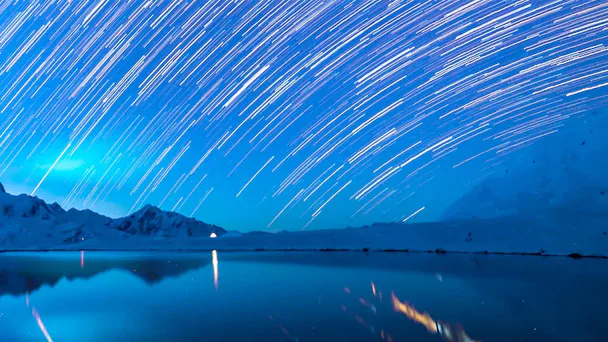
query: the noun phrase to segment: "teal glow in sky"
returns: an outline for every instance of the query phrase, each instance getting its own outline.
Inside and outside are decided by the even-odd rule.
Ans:
[[[608,6],[605,1],[259,1],[7,1],[0,3],[0,179],[11,189],[34,194],[67,207],[90,208],[110,216],[123,216],[149,203],[233,230],[288,230],[361,225],[379,221],[434,220],[473,184],[495,173],[501,162],[568,125],[570,119],[607,106],[608,86]]]

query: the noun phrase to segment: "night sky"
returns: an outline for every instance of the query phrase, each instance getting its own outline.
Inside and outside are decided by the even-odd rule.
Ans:
[[[68,207],[89,208],[113,217],[126,215],[149,203],[232,230],[293,230],[356,226],[382,221],[420,222],[437,219],[446,207],[482,180],[496,174],[501,164],[569,124],[573,120],[608,105],[608,1],[483,1],[215,1],[169,0],[33,1],[0,1],[0,179],[11,193],[25,192]]]

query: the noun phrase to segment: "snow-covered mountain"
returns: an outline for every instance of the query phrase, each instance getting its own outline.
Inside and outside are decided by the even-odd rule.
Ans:
[[[219,236],[227,232],[225,230],[217,226],[204,223],[193,218],[189,218],[177,213],[164,211],[152,205],[146,205],[142,209],[127,217],[117,219],[112,221],[110,225],[113,229],[132,235],[139,235],[165,237],[169,238],[184,237],[208,237],[213,233]]]
[[[573,216],[568,212],[564,215],[499,215],[482,219],[478,218],[463,218],[440,222],[411,224],[399,223],[376,224],[358,228],[335,229],[270,233],[266,232],[226,232],[221,228],[194,220],[175,213],[166,212],[152,206],[147,206],[131,215],[123,218],[112,219],[88,210],[64,210],[57,204],[49,205],[38,198],[25,195],[13,196],[0,189],[0,251],[17,250],[248,250],[387,250],[508,253],[527,253],[561,255],[577,254],[589,256],[608,256],[608,221],[604,215],[581,213]],[[213,239],[208,236],[215,232],[219,238]]]
[[[581,218],[595,218],[608,224],[608,159],[605,154],[608,149],[608,110],[575,119],[558,133],[522,151],[519,157],[502,164],[503,170],[479,184],[449,207],[443,215],[443,220],[466,219],[490,219],[509,216],[526,217],[536,217],[544,220],[569,221],[575,222]]]
[[[40,248],[45,248],[78,244],[89,244],[92,240],[97,241],[114,242],[133,238],[132,244],[140,242],[145,244],[145,240],[156,239],[176,239],[194,237],[208,238],[213,233],[219,236],[227,232],[220,227],[189,218],[177,213],[164,211],[156,207],[149,205],[127,217],[113,219],[89,210],[80,210],[72,209],[65,211],[58,203],[48,204],[39,198],[23,194],[19,195],[13,195],[6,192],[4,188],[0,183],[0,249],[15,249],[36,246]]]

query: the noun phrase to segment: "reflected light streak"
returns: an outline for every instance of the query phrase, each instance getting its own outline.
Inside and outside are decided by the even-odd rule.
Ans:
[[[82,251],[84,250],[80,251],[80,267],[83,268],[84,268],[84,251]]]
[[[425,326],[429,332],[434,334],[438,332],[437,324],[431,317],[428,313],[420,313],[414,308],[408,304],[404,302],[400,302],[393,292],[391,293],[394,310],[402,313],[412,320],[416,322]]]
[[[212,261],[214,277],[214,285],[216,289],[216,291],[219,287],[219,274],[218,263],[217,252],[218,251],[214,250],[212,252]]]
[[[374,326],[371,324],[367,322],[360,316],[356,314],[352,311],[347,308],[343,303],[341,306],[341,310],[347,314],[363,327],[367,329],[373,334],[374,334],[376,330]]]
[[[382,341],[392,342],[393,340],[392,336],[390,334],[386,334],[382,328],[380,334]]]
[[[369,309],[375,314],[377,313],[377,309],[376,309],[375,305],[372,304],[366,301],[364,298],[360,297],[359,300],[360,303],[364,306]]]
[[[453,328],[448,324],[438,321],[433,320],[428,313],[420,313],[410,305],[404,302],[400,302],[393,292],[392,295],[393,306],[396,311],[404,314],[412,320],[425,326],[430,333],[434,334],[439,333],[443,339],[452,342],[479,342],[481,341],[474,340],[460,327]]]
[[[376,288],[374,283],[372,281],[371,283],[372,293],[374,296],[375,298],[376,294]]]
[[[287,328],[280,323],[276,322],[274,318],[272,315],[269,315],[268,317],[270,321],[273,321],[277,323],[278,326],[285,336],[290,340],[294,341],[298,341],[299,339],[291,334]]]
[[[463,329],[459,327],[453,328],[448,325],[438,321],[438,330],[442,337],[446,340],[453,342],[482,342],[478,341],[472,339]]]
[[[47,341],[49,342],[53,342],[53,341],[47,330],[42,321],[42,320],[37,311],[35,308],[32,308],[32,314],[36,321],[41,331],[44,335]]]

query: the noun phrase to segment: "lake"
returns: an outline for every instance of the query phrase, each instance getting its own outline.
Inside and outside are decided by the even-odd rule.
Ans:
[[[608,325],[604,323],[608,309],[608,260],[487,255],[339,252],[213,252],[201,253],[134,253],[80,252],[8,253],[0,254],[0,341],[374,341],[608,341]]]

